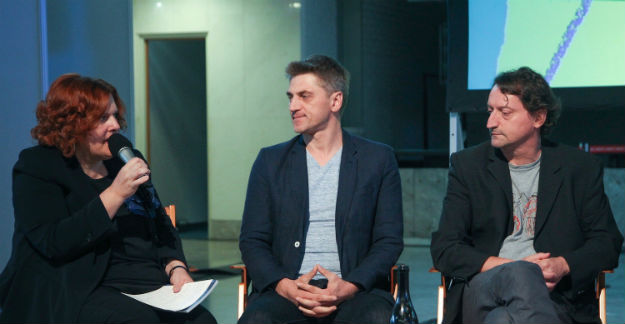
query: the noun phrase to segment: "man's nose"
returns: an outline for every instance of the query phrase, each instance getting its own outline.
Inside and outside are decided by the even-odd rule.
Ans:
[[[497,113],[495,112],[491,112],[488,118],[486,127],[489,129],[493,129],[497,127],[498,125],[498,120]]]
[[[289,109],[292,113],[293,112],[299,109],[299,104],[297,99],[296,98],[292,98],[289,103]]]

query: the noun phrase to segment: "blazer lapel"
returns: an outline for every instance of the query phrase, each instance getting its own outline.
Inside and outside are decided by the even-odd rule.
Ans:
[[[71,189],[69,191],[73,197],[69,201],[70,209],[74,211],[80,208],[85,204],[95,198],[98,194],[95,187],[90,184],[90,179],[83,171],[79,163],[75,157],[65,159],[67,174],[59,178]]]
[[[511,226],[513,222],[509,222],[512,214],[512,186],[509,169],[507,161],[500,150],[492,148],[489,152],[489,160],[487,168],[489,172],[504,193],[506,200],[506,204],[507,208],[503,214],[494,216],[496,228],[504,228],[506,235],[510,234],[512,230]]]
[[[347,132],[343,131],[343,146],[340,167],[335,219],[337,238],[344,237],[343,232],[345,227],[348,222],[349,213],[354,192],[357,184],[358,178],[357,174],[358,162],[357,148],[352,141],[351,137]],[[340,240],[337,239],[339,250],[342,248]]]
[[[535,224],[535,237],[539,234],[549,215],[559,191],[563,180],[561,172],[560,173],[561,165],[552,147],[548,146],[543,146],[540,167],[539,176],[538,195],[537,208]]]
[[[288,162],[288,172],[286,178],[285,188],[288,193],[289,199],[287,205],[292,206],[295,217],[291,219],[297,227],[302,230],[301,235],[305,237],[307,230],[307,226],[309,218],[309,199],[308,178],[306,154],[306,148],[302,137],[300,135],[295,141],[289,153]]]

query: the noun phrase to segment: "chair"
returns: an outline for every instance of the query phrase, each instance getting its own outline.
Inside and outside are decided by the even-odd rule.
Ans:
[[[247,270],[245,265],[233,265],[229,267],[232,269],[236,269],[241,271],[241,280],[238,286],[238,294],[237,315],[237,319],[239,319],[243,313],[247,305],[248,292],[248,288]],[[391,268],[390,275],[391,283],[390,288],[390,292],[394,299],[398,298],[397,297],[397,291],[398,285],[396,276],[397,264]]]
[[[397,275],[398,267],[399,266],[395,265],[391,268],[390,275],[390,281],[391,283],[390,288],[390,292],[393,297],[394,301],[395,300],[397,299],[398,289]]]
[[[598,275],[595,283],[596,297],[599,303],[599,314],[602,324],[607,324],[607,315],[606,296],[605,273],[614,273],[614,270],[604,270],[606,271],[601,271]]]
[[[437,319],[436,323],[441,324],[442,322],[444,310],[444,301],[446,297],[446,280],[445,276],[441,274],[441,283],[438,287],[437,302]],[[429,273],[434,273],[439,272],[438,270],[433,267],[429,269]]]
[[[164,206],[165,211],[166,213],[170,218],[173,226],[176,227],[176,209],[174,204],[172,204],[170,205]]]
[[[237,269],[241,271],[241,280],[238,286],[238,292],[237,313],[237,319],[239,319],[243,313],[247,305],[248,293],[248,289],[247,270],[245,265],[233,265],[229,267],[232,269]]]
[[[606,312],[607,308],[606,303],[606,295],[605,274],[615,272],[612,270],[604,270],[599,273],[596,279],[595,283],[596,297],[598,301],[599,305],[599,316],[602,324],[607,324],[607,317]],[[441,324],[442,323],[444,308],[444,301],[446,297],[446,280],[445,276],[441,274],[441,285],[438,286],[437,311],[437,324]],[[428,272],[434,273],[439,271],[433,267]]]

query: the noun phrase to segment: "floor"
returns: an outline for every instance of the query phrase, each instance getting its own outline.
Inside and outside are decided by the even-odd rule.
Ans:
[[[240,253],[236,241],[210,241],[202,238],[206,234],[190,232],[181,233],[183,240],[183,245],[189,265],[201,270],[193,275],[195,279],[213,278],[218,279],[219,283],[211,295],[202,304],[211,311],[219,323],[236,323],[237,286],[240,279],[239,271],[229,269],[229,265],[241,263]],[[428,272],[432,265],[428,247],[418,246],[406,246],[398,262],[406,264],[410,267],[410,288],[411,298],[421,323],[436,323],[436,309],[437,287],[440,283],[440,275]],[[624,270],[621,266],[612,274],[607,274],[607,318],[609,323],[625,323],[625,281]],[[619,264],[623,264],[625,255],[621,254]]]

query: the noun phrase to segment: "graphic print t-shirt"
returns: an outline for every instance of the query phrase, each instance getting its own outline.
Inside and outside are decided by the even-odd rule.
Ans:
[[[504,241],[499,253],[499,257],[519,260],[525,257],[536,253],[533,246],[537,205],[537,198],[539,178],[540,162],[540,158],[533,163],[516,166],[518,165],[509,164],[512,185],[513,205],[513,219],[514,223],[513,232]]]

